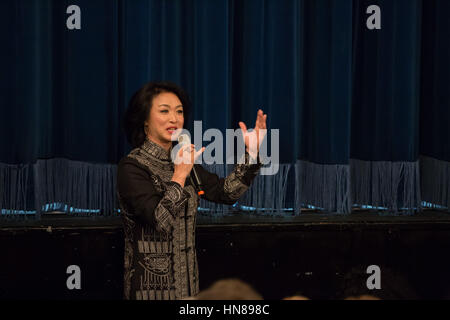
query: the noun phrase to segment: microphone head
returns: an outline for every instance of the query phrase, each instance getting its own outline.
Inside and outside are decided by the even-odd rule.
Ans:
[[[189,135],[185,134],[181,134],[178,138],[178,142],[183,145],[189,144],[190,145],[191,143]]]

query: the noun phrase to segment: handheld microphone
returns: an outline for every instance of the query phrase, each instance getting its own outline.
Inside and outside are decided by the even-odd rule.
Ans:
[[[195,166],[193,166],[191,172],[190,176],[194,183],[198,191],[197,192],[198,195],[201,196],[205,193],[202,188],[202,184],[200,179],[196,171]],[[190,137],[186,134],[181,134],[178,138],[178,143],[179,143],[184,146],[185,145],[189,145],[191,144]]]

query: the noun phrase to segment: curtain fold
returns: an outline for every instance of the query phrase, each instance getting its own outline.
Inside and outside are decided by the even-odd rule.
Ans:
[[[422,197],[427,207],[442,210],[449,210],[450,206],[450,128],[449,124],[450,118],[450,46],[446,40],[450,35],[450,22],[446,14],[450,8],[450,2],[443,0],[438,1],[428,1],[423,7],[423,33],[427,35],[422,41],[422,74],[420,124],[420,137],[421,185]]]
[[[200,202],[206,213],[223,214],[242,209],[261,214],[289,215],[301,213],[302,208],[313,208],[327,212],[350,213],[354,207],[371,208],[391,214],[419,212],[424,206],[449,211],[450,164],[450,58],[450,23],[446,16],[450,3],[445,0],[377,0],[381,13],[382,30],[370,30],[366,27],[368,0],[245,0],[171,0],[79,0],[76,4],[81,8],[81,30],[67,30],[66,25],[68,0],[5,0],[0,3],[0,69],[0,108],[0,207],[2,214],[34,211],[38,213],[56,209],[78,214],[111,214],[115,212],[115,165],[129,150],[120,122],[132,94],[148,81],[167,80],[179,83],[190,95],[194,105],[186,126],[195,137],[192,120],[201,120],[203,131],[217,127],[224,135],[227,128],[237,129],[239,120],[252,127],[259,107],[268,113],[268,129],[279,129],[280,168],[276,176],[259,176],[246,196],[233,207]],[[212,171],[224,176],[230,170],[225,164],[205,166]]]

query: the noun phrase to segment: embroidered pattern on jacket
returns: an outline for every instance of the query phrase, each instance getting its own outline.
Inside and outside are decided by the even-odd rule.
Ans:
[[[125,227],[125,248],[124,295],[125,299],[152,300],[167,299],[180,299],[197,294],[199,290],[198,269],[197,255],[195,249],[195,231],[197,210],[199,199],[193,186],[189,185],[183,188],[175,182],[170,181],[173,175],[174,166],[167,151],[154,143],[147,140],[142,146],[131,151],[128,157],[135,160],[142,166],[148,170],[153,184],[157,192],[161,194],[162,198],[154,212],[156,226],[142,225],[133,219],[133,208],[127,208],[119,195],[119,203]],[[246,173],[254,174],[248,165],[235,165],[234,171],[224,180],[224,193],[230,198],[236,200],[248,189],[243,178]]]

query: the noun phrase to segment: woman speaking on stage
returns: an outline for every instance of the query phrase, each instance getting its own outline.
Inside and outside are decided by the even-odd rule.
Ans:
[[[267,117],[262,110],[258,110],[254,131],[257,137],[257,149],[245,138],[245,163],[236,165],[231,174],[224,178],[220,178],[204,169],[200,164],[193,164],[205,149],[196,150],[193,144],[184,145],[176,154],[176,160],[171,158],[173,133],[178,129],[184,128],[186,115],[189,110],[189,100],[185,92],[175,84],[166,82],[152,82],[145,85],[132,96],[124,118],[124,127],[127,139],[134,149],[118,163],[117,189],[120,211],[124,225],[125,242],[124,263],[124,299],[143,300],[164,300],[181,299],[194,296],[199,292],[199,275],[195,244],[195,234],[197,210],[199,203],[198,187],[191,177],[193,167],[202,185],[203,198],[217,203],[233,204],[245,193],[261,167],[258,151],[265,130]],[[243,122],[238,123],[244,133],[248,130]]]

